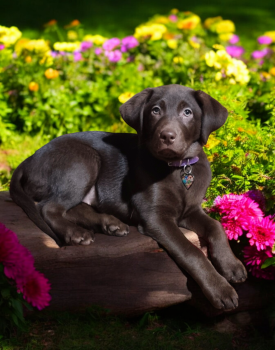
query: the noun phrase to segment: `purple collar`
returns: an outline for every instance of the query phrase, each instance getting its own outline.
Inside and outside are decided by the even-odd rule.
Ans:
[[[195,157],[193,158],[188,158],[178,161],[168,162],[168,166],[179,167],[183,167],[183,166],[195,164],[197,161],[198,163],[199,157]]]

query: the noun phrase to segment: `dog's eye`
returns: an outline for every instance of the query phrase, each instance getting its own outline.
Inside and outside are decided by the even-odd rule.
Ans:
[[[160,108],[158,107],[154,107],[152,110],[153,113],[156,114],[160,114]]]
[[[184,114],[187,116],[193,115],[192,114],[192,110],[188,108],[184,110]]]

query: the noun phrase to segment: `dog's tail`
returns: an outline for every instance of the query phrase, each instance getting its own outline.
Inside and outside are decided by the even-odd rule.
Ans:
[[[13,201],[22,208],[29,218],[44,232],[54,239],[59,246],[61,246],[60,240],[43,219],[40,214],[36,207],[34,202],[24,191],[21,184],[21,180],[23,175],[22,163],[15,171],[12,177],[10,185],[10,195]]]

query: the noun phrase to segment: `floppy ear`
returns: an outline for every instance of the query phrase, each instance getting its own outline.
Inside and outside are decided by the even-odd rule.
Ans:
[[[202,91],[199,90],[195,92],[197,102],[201,106],[202,114],[202,119],[201,134],[200,139],[203,144],[206,144],[210,133],[216,130],[222,126],[225,122],[228,115],[228,110],[224,107],[216,100],[209,95]]]
[[[143,110],[146,102],[148,101],[151,96],[153,92],[153,88],[146,88],[146,89],[135,95],[122,105],[119,109],[121,115],[125,122],[139,133],[142,129],[143,114]]]

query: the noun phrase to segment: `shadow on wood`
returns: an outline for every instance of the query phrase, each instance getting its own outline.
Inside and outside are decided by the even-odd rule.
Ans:
[[[10,200],[8,192],[0,192],[0,222],[17,234],[21,244],[27,247],[34,256],[36,268],[43,273],[50,280],[52,300],[49,309],[60,310],[78,310],[93,305],[99,305],[117,314],[134,315],[184,302],[190,299],[190,303],[208,315],[216,315],[222,312],[213,308],[204,296],[194,281],[183,273],[166,252],[161,249],[155,241],[148,237],[140,234],[135,227],[131,227],[128,237],[116,237],[96,234],[94,243],[89,246],[68,246],[60,248],[53,239],[44,233],[31,222],[21,208]],[[261,307],[267,304],[271,296],[270,287],[262,289],[262,284],[250,281],[240,285],[236,288],[240,298],[240,305],[238,310]],[[191,242],[199,247],[207,255],[206,246],[202,247],[197,235],[193,232],[183,229],[181,230]]]

